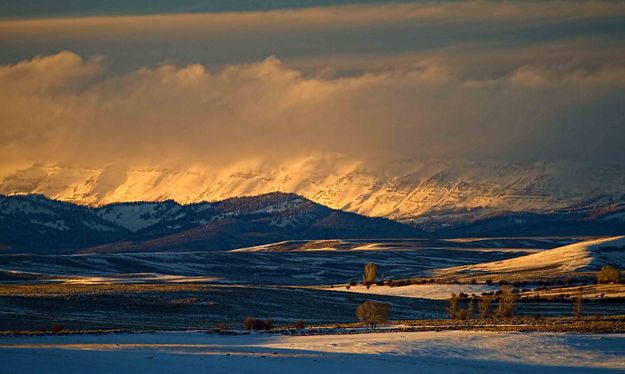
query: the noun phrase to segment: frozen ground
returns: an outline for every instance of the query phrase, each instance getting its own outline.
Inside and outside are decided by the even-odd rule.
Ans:
[[[211,329],[224,322],[229,328],[240,328],[245,317],[272,318],[276,325],[291,324],[300,319],[310,324],[329,324],[357,322],[355,312],[358,305],[368,299],[390,304],[390,319],[394,320],[447,318],[447,301],[441,300],[350,292],[336,292],[305,288],[280,287],[224,286],[189,284],[133,284],[127,285],[69,284],[52,285],[0,286],[0,331],[15,330],[41,331],[60,324],[67,330],[100,329],[166,330]],[[517,315],[570,316],[573,311],[573,303],[569,299],[559,301],[518,303]],[[600,299],[591,299],[584,302],[584,311],[588,316],[622,314],[624,309],[624,302],[604,302]]]
[[[126,372],[141,373],[202,372],[253,373],[409,373],[490,372],[523,373],[550,372],[563,373],[612,372],[625,370],[625,335],[518,333],[499,333],[451,331],[447,332],[372,333],[352,335],[292,336],[260,335],[229,336],[209,335],[201,333],[172,333],[23,337],[0,337],[0,357],[3,373],[65,373],[70,372],[93,373],[115,373]]]
[[[561,250],[519,249],[544,242],[524,239],[472,240],[478,248],[419,248],[408,250],[416,241],[399,241],[378,243],[398,250],[370,251],[260,252],[250,253],[218,252],[111,254],[60,256],[26,255],[0,255],[0,330],[49,330],[52,326],[61,325],[68,329],[208,329],[222,323],[234,328],[239,328],[245,317],[272,318],[278,325],[292,323],[299,319],[315,324],[354,323],[357,304],[370,299],[391,304],[391,320],[447,318],[445,299],[452,293],[480,293],[497,289],[483,284],[467,285],[443,284],[417,285],[395,288],[372,286],[369,291],[360,286],[352,287],[348,293],[344,286],[329,289],[319,285],[341,284],[362,279],[363,266],[371,261],[378,265],[378,273],[386,279],[429,275],[443,269],[461,269],[492,264],[523,263],[522,274],[531,266],[519,257],[529,253],[528,257]],[[518,315],[572,315],[572,300],[558,300],[550,302],[519,303]],[[585,314],[622,314],[624,301],[608,302],[595,298],[585,303]],[[607,260],[621,252],[611,250],[597,253],[596,259]],[[587,248],[581,242],[565,252],[586,253],[572,248]],[[543,255],[542,258],[559,259],[559,256]],[[514,243],[513,247],[496,247]],[[537,266],[542,266],[545,261],[537,261]],[[484,278],[491,273],[481,273]]]
[[[225,286],[183,284],[155,285],[148,288],[136,284],[128,285],[115,284],[107,286],[91,285],[23,286],[16,290],[12,287],[0,287],[0,330],[36,330],[49,329],[56,324],[72,330],[124,328],[137,330],[208,329],[223,323],[232,328],[240,328],[246,317],[272,318],[277,326],[292,323],[300,319],[313,324],[332,324],[358,321],[355,314],[357,306],[372,297],[368,295],[354,293],[326,292],[321,290],[277,287]],[[391,305],[391,318],[395,320],[445,318],[445,301],[385,296],[381,295],[374,299]],[[564,307],[568,313],[571,306]]]
[[[372,284],[368,290],[363,284],[359,284],[348,289],[345,287],[333,287],[323,286],[318,288],[325,291],[331,291],[350,292],[363,294],[395,296],[428,299],[445,300],[449,299],[451,294],[465,293],[469,295],[474,294],[479,295],[484,292],[490,292],[499,290],[499,286],[490,286],[482,284],[478,285],[456,284],[420,284],[397,287],[379,286]]]
[[[483,250],[472,248],[418,248],[414,250],[360,251],[272,252],[244,253],[224,252],[192,252],[76,255],[0,255],[0,282],[67,281],[91,283],[95,280],[116,283],[158,282],[183,281],[186,277],[190,281],[197,281],[197,277],[209,277],[207,281],[225,284],[279,285],[312,285],[341,283],[361,280],[363,266],[368,262],[375,262],[387,279],[429,275],[434,270],[464,265],[508,259],[532,252],[535,250],[520,251],[504,248]]]

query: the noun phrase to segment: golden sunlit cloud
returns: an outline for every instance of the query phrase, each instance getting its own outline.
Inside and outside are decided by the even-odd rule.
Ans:
[[[509,70],[498,77],[478,78],[435,60],[416,61],[408,68],[342,77],[320,77],[287,67],[275,56],[256,63],[231,65],[214,72],[199,64],[178,67],[168,64],[119,75],[106,74],[106,59],[98,57],[85,60],[70,51],[0,67],[0,107],[5,117],[0,133],[0,147],[5,173],[25,163],[75,163],[97,165],[114,163],[187,165],[200,164],[215,165],[253,160],[283,160],[312,155],[335,154],[354,160],[385,160],[391,158],[521,158],[530,143],[537,157],[570,158],[568,145],[553,144],[553,137],[565,131],[574,136],[594,137],[586,133],[588,129],[608,140],[622,138],[622,130],[610,122],[588,122],[583,115],[598,110],[591,104],[608,100],[625,85],[625,69],[621,66],[603,66],[590,70],[572,66],[523,66]],[[601,157],[605,141],[588,150]],[[614,107],[600,105],[600,110],[619,111],[616,102]],[[578,118],[566,117],[571,110],[583,114]]]

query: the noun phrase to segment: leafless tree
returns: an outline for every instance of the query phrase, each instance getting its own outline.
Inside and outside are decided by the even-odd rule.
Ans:
[[[491,296],[487,295],[483,295],[480,299],[478,303],[478,307],[479,317],[481,319],[485,319],[489,318],[490,314],[490,309],[493,299]]]
[[[384,303],[373,301],[366,301],[359,305],[357,309],[356,314],[359,320],[368,323],[373,330],[378,324],[386,322],[388,320],[389,312],[389,305]]]
[[[577,295],[574,301],[573,309],[574,315],[576,319],[581,319],[583,316],[583,307],[582,302],[583,304],[583,299],[581,291],[577,294]]]
[[[516,306],[517,296],[512,290],[511,286],[507,285],[502,285],[500,291],[498,301],[498,305],[495,314],[495,318],[511,318],[514,314]]]
[[[457,294],[453,293],[448,301],[449,305],[448,306],[448,313],[450,318],[452,319],[456,319],[458,314],[458,307],[459,297]]]
[[[370,285],[374,283],[375,283],[377,272],[377,265],[374,263],[370,262],[365,265],[364,269],[363,280],[363,284],[366,285]]]

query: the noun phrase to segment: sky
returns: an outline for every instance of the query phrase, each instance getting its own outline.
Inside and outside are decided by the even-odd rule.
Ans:
[[[337,157],[369,163],[398,159],[444,159],[492,160],[515,163],[566,161],[602,165],[625,166],[625,2],[611,1],[470,1],[405,2],[324,0],[136,1],[63,1],[0,1],[0,176],[34,164],[76,164],[87,166],[126,164],[134,166],[207,165],[216,166],[248,160],[273,160],[280,163],[307,156]]]

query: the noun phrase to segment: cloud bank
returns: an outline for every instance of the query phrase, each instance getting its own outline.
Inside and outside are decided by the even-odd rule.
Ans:
[[[522,2],[453,2],[362,5],[222,13],[134,15],[0,20],[0,111],[3,115],[0,130],[0,176],[35,163],[64,163],[98,167],[104,164],[126,164],[134,166],[221,165],[259,160],[278,163],[309,156],[328,157],[374,164],[391,159],[482,159],[516,162],[567,160],[589,163],[625,165],[625,44],[625,3],[608,1]]]
[[[374,162],[397,158],[457,158],[532,161],[543,159],[560,159],[604,163],[625,163],[625,140],[623,94],[625,87],[625,68],[621,66],[603,66],[592,70],[571,66],[521,66],[496,77],[482,78],[457,70],[439,61],[416,61],[412,66],[372,73],[344,76],[309,75],[284,65],[276,56],[255,63],[232,65],[213,72],[198,64],[179,67],[167,64],[119,75],[106,74],[106,59],[101,57],[86,59],[66,51],[0,67],[0,110],[4,115],[0,136],[0,153],[5,170],[30,162],[93,165],[128,163],[135,165],[217,165],[253,159],[280,160],[315,155],[337,154],[350,159]]]

